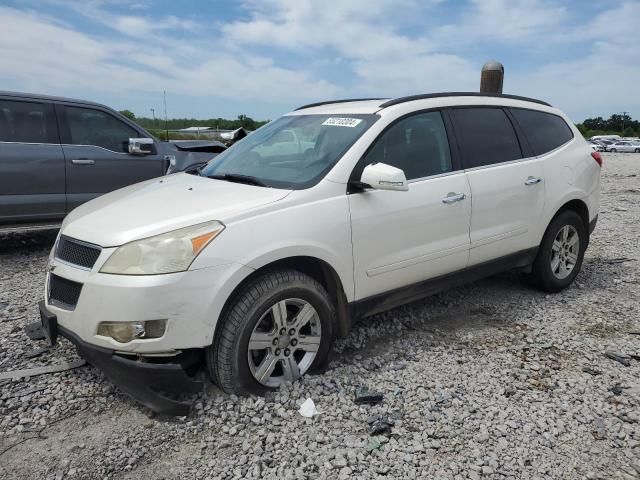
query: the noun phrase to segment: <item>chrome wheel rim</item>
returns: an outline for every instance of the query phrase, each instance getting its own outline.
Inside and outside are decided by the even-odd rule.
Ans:
[[[293,382],[305,374],[315,359],[321,343],[321,324],[317,311],[309,302],[298,298],[291,298],[279,301],[264,312],[254,327],[248,343],[248,362],[251,373],[256,381],[268,387],[276,387],[286,382]]]
[[[565,279],[571,274],[578,260],[580,244],[578,232],[574,226],[570,225],[564,225],[558,232],[552,244],[551,261],[551,270],[554,276],[559,279]]]

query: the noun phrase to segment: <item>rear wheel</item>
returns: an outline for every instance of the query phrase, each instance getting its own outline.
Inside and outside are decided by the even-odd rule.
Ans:
[[[587,231],[582,218],[574,210],[564,210],[549,225],[541,243],[532,269],[531,278],[535,286],[547,292],[557,292],[569,286],[574,280],[580,270],[588,241]]]
[[[613,148],[609,150],[611,151],[609,152],[613,152],[613,153],[617,152],[617,149]]]
[[[633,151],[636,153],[640,153],[640,148],[637,148]]]
[[[221,319],[222,323],[214,344],[206,350],[207,365],[210,375],[225,392],[239,394],[260,394],[279,387],[283,383],[295,381],[308,372],[320,368],[326,361],[333,337],[334,309],[324,288],[312,278],[296,270],[277,270],[265,274],[253,280],[240,290]]]

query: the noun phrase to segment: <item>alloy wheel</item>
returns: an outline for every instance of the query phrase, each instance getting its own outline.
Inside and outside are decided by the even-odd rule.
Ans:
[[[559,279],[565,279],[571,274],[578,260],[579,254],[580,242],[578,232],[573,225],[565,225],[557,233],[552,245],[551,262],[551,270],[554,276]]]
[[[257,382],[268,387],[276,387],[285,382],[293,382],[305,374],[315,359],[321,343],[321,324],[317,311],[309,302],[298,298],[289,298],[279,301],[270,307],[260,318],[254,328],[248,343],[248,362],[250,371]]]

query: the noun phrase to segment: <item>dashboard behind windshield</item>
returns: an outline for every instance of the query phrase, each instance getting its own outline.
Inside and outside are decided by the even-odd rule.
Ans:
[[[341,157],[353,144],[379,117],[375,115],[302,115],[284,116],[255,131],[212,160],[200,173],[203,176],[219,178],[232,178],[241,176],[256,179],[255,184],[263,184],[269,187],[289,189],[300,189],[307,188],[317,183],[337,162]]]

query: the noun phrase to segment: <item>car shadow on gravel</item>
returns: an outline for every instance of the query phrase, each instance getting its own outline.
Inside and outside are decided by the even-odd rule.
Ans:
[[[385,312],[360,319],[356,322],[347,338],[336,342],[331,359],[338,364],[352,361],[353,357],[362,358],[372,358],[393,348],[393,342],[407,335],[419,336],[427,345],[444,342],[450,344],[457,344],[461,336],[470,331],[479,331],[494,327],[505,328],[522,328],[517,319],[510,316],[505,316],[503,311],[515,302],[521,302],[522,296],[541,297],[546,294],[535,290],[529,285],[525,276],[516,270],[499,274],[410,303]]]
[[[49,230],[45,231],[20,233],[0,233],[0,254],[11,253],[20,253],[29,254],[33,253],[33,249],[50,249],[53,245],[57,236],[58,230]]]

